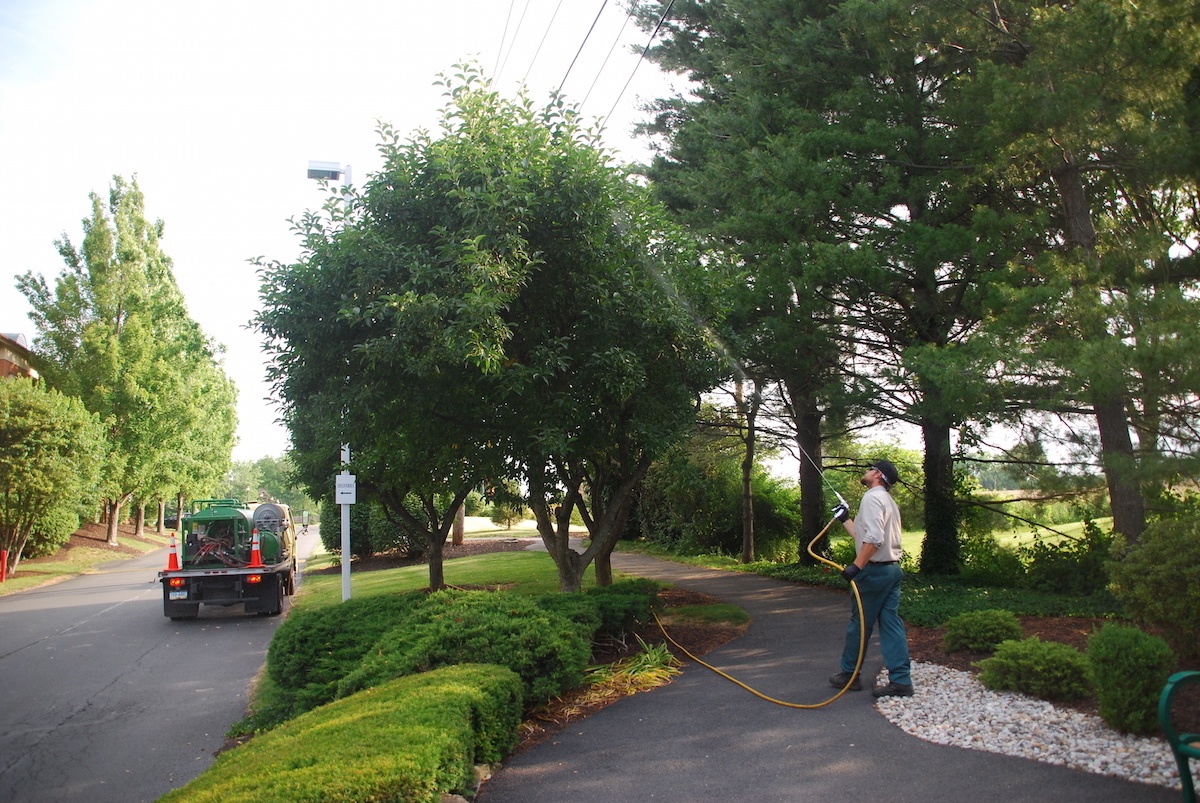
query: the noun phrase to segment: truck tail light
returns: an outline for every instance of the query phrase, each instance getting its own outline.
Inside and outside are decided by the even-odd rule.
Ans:
[[[185,578],[179,577],[173,577],[168,579],[168,583],[169,587],[176,588],[180,588],[185,586],[186,582]]]
[[[262,582],[263,576],[260,574],[252,574],[245,577],[245,581],[249,584],[257,584]]]

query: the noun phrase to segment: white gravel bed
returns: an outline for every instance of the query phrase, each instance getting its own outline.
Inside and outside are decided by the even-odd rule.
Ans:
[[[907,733],[930,742],[1027,758],[1098,774],[1178,789],[1182,789],[1175,760],[1164,738],[1131,736],[1114,731],[1101,718],[1055,707],[1052,703],[1015,693],[988,691],[972,674],[933,664],[913,662],[912,672],[915,694],[907,698],[893,697],[877,699],[876,707],[887,719]]]

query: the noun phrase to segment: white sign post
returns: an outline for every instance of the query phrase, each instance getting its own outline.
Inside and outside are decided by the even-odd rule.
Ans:
[[[348,444],[343,444],[341,451],[342,472],[335,479],[335,502],[341,506],[341,554],[342,600],[347,601],[351,597],[350,574],[350,506],[356,503],[356,476],[349,473],[347,466],[350,461],[350,448]]]

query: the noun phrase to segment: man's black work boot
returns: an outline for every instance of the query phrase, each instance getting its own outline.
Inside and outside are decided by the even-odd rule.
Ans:
[[[830,684],[837,689],[842,689],[846,687],[851,677],[851,673],[847,672],[832,675],[829,679]],[[849,689],[853,691],[857,691],[862,689],[860,677],[855,676],[852,684],[849,685]]]

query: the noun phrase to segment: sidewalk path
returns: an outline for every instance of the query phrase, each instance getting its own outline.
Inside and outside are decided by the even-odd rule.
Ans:
[[[813,710],[791,709],[765,702],[708,670],[689,662],[680,677],[665,687],[623,699],[510,760],[479,792],[478,803],[605,803],[639,801],[936,801],[1179,801],[1179,792],[1002,755],[931,744],[904,733],[876,712],[869,691],[851,692],[827,707]],[[849,610],[848,596],[840,591],[790,584],[753,575],[696,568],[644,556],[614,553],[613,568],[722,598],[745,609],[753,619],[748,633],[705,656],[705,660],[767,695],[785,701],[809,704],[823,701],[834,693],[826,678],[836,670]],[[864,678],[873,678],[881,667],[876,639],[872,640],[863,669]]]

